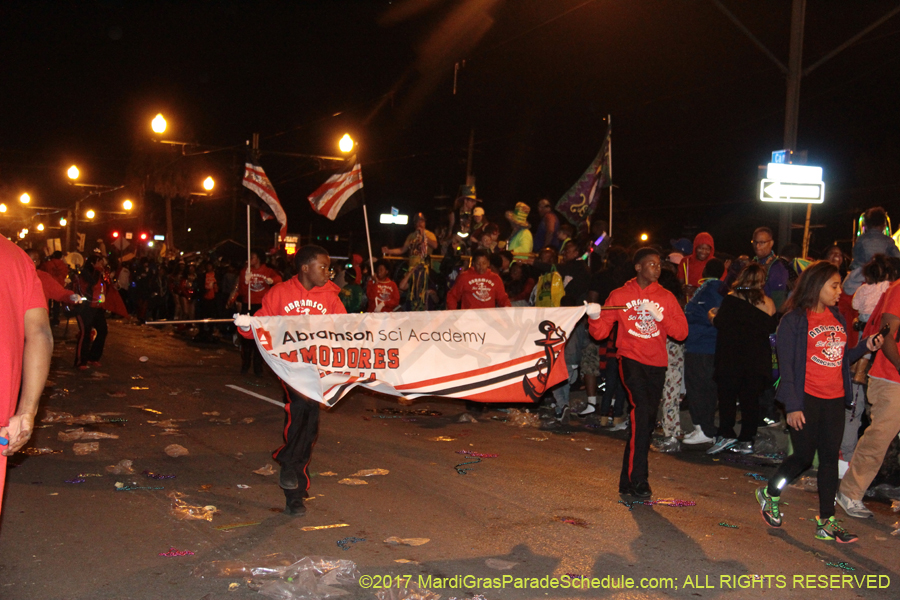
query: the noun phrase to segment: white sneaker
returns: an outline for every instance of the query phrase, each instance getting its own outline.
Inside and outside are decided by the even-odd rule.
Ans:
[[[848,497],[841,492],[837,492],[836,497],[836,502],[844,511],[849,516],[859,518],[872,518],[875,514],[865,507],[864,503],[860,500],[854,500]]]
[[[578,413],[579,416],[585,416],[594,413],[596,410],[596,405],[588,403],[585,408]]]
[[[685,444],[694,445],[714,442],[714,438],[708,437],[704,434],[701,427],[697,424],[694,431],[684,437],[682,441]]]
[[[628,419],[616,424],[609,428],[609,431],[623,431],[628,428],[630,423]]]

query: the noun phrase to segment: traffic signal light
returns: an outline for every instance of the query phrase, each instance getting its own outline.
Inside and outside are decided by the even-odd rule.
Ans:
[[[111,235],[113,239],[117,239],[120,237],[120,233],[117,231],[113,231],[111,234]]]
[[[145,241],[148,239],[148,234],[146,233],[141,233],[139,237],[140,237],[140,240]]]

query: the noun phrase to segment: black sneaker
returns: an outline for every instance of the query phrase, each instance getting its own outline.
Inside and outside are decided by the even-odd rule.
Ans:
[[[650,498],[652,495],[652,491],[650,486],[648,482],[643,481],[633,485],[632,495],[637,498],[645,499],[646,498]]]
[[[759,488],[754,492],[761,509],[761,515],[768,525],[776,528],[781,526],[782,522],[782,516],[779,509],[779,503],[780,497],[773,497],[768,494],[767,489],[767,485]]]
[[[299,488],[299,482],[297,474],[294,468],[290,466],[282,464],[281,466],[279,480],[279,485],[282,489],[291,490]]]
[[[858,536],[848,532],[842,527],[838,523],[834,516],[829,517],[829,519],[823,521],[816,517],[817,529],[815,535],[817,539],[829,541],[836,541],[839,543],[853,543],[858,541]]]
[[[284,513],[293,516],[304,516],[306,513],[306,508],[302,499],[288,502],[284,511]]]

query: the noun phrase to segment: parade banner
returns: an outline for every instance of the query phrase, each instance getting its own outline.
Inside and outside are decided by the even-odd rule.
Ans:
[[[574,328],[585,312],[585,306],[545,308],[525,307],[451,311],[373,313],[360,314],[252,317],[252,331],[266,362],[286,384],[304,396],[331,407],[358,384],[379,392],[405,397],[442,396],[482,402],[535,402],[549,388],[567,379],[568,373],[564,358],[564,346]]]

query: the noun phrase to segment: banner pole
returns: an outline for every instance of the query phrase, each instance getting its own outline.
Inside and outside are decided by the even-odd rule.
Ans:
[[[367,207],[364,200],[363,207],[365,226],[367,241],[371,272],[370,270],[371,277],[375,277],[374,261],[371,241],[368,221],[367,212]]]
[[[613,210],[613,196],[612,173],[611,128],[611,116],[609,113],[607,118],[608,124],[609,143],[608,147],[609,175],[609,210],[608,233],[612,240]]]

